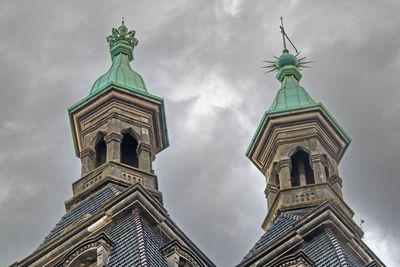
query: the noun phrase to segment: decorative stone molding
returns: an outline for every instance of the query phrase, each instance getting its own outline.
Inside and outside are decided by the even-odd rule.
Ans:
[[[313,154],[311,155],[310,156],[310,160],[313,162],[322,162],[323,164],[324,160],[321,154]]]
[[[137,155],[140,155],[141,152],[144,151],[151,153],[151,146],[148,144],[144,143],[140,143],[137,148]]]
[[[290,255],[274,261],[266,266],[267,267],[309,267],[314,266],[313,262],[304,252],[300,251],[295,254]]]
[[[163,255],[166,259],[168,263],[168,267],[178,267],[178,263],[180,258],[184,258],[191,266],[196,267],[205,267],[205,265],[198,259],[197,259],[196,255],[192,253],[189,249],[183,246],[178,240],[175,239],[160,249]]]
[[[77,264],[79,264],[81,260],[84,260],[85,253],[91,256],[95,255],[97,263],[96,267],[108,267],[107,263],[109,252],[116,246],[112,241],[106,234],[102,233],[97,236],[86,240],[77,245],[70,250],[59,262],[54,265],[54,267],[70,267],[81,266]],[[77,260],[78,262],[74,262]]]
[[[276,168],[279,174],[279,172],[280,172],[282,168],[287,167],[291,170],[292,166],[291,161],[290,159],[283,159],[281,160],[277,163]]]
[[[116,141],[120,143],[122,142],[123,135],[116,133],[111,133],[107,135],[104,138],[104,139],[107,144],[112,141]]]
[[[364,267],[382,267],[382,265],[381,265],[375,260],[371,262]]]
[[[94,158],[95,157],[95,153],[93,149],[88,147],[81,151],[80,156],[80,158],[86,157],[87,156],[91,158]]]
[[[340,185],[341,188],[342,184],[342,180],[338,175],[334,175],[328,178],[328,182],[331,184],[336,184],[336,183]]]

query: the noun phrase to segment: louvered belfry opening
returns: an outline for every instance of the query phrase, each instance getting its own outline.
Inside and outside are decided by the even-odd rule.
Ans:
[[[97,143],[95,147],[95,166],[96,168],[105,163],[106,162],[107,150],[106,144],[103,137],[97,142]]]
[[[309,154],[301,150],[300,150],[296,152],[296,153],[292,155],[291,160],[292,164],[291,179],[291,186],[293,187],[302,185],[307,184],[314,184],[315,182],[314,178],[314,174],[310,164]]]
[[[121,162],[125,164],[129,165],[133,167],[138,168],[138,162],[137,149],[138,143],[136,139],[128,132],[128,133],[123,134],[123,137],[121,145]]]

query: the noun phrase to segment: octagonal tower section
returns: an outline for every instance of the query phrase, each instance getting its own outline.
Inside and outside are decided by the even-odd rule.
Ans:
[[[278,59],[276,63],[278,72],[276,77],[281,82],[281,87],[276,96],[272,105],[265,113],[247,150],[246,155],[257,168],[262,172],[266,179],[266,186],[265,193],[268,204],[268,213],[262,225],[263,230],[268,228],[276,217],[283,211],[300,211],[315,207],[327,200],[332,200],[349,218],[353,218],[353,212],[343,200],[342,191],[342,180],[339,175],[338,166],[351,140],[350,138],[322,103],[315,102],[303,87],[299,83],[302,76],[299,70],[297,57],[285,51]]]
[[[157,177],[154,173],[152,165],[157,153],[169,146],[163,99],[148,92],[141,76],[131,68],[130,63],[133,59],[133,49],[138,43],[134,31],[130,31],[123,25],[117,29],[113,29],[112,35],[107,38],[110,48],[112,63],[110,69],[103,75],[96,80],[88,96],[68,109],[76,156],[81,159],[81,178],[72,184],[73,197],[66,202],[66,208],[78,201],[79,197],[92,189],[105,183],[110,180],[127,187],[138,182],[150,191],[155,198],[162,202],[162,196],[158,188]]]

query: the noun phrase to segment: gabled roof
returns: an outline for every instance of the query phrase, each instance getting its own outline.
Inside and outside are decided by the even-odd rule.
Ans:
[[[316,267],[331,266],[337,266],[360,267],[364,267],[343,245],[337,238],[331,229],[329,227],[324,229],[324,231],[313,239],[303,250],[313,261]]]
[[[166,244],[160,232],[156,231],[144,217],[140,215],[140,211],[137,207],[133,212],[121,220],[115,225],[105,231],[105,232],[116,245],[109,255],[108,265],[113,267],[124,266],[144,266],[167,267],[167,263],[160,250],[160,248]]]
[[[293,229],[293,224],[303,217],[308,212],[295,213],[283,212],[276,218],[270,227],[255,244],[253,247],[243,259],[242,262],[256,253],[271,243],[276,240],[281,236]]]
[[[312,260],[315,267],[324,267],[328,266],[333,267],[361,267],[363,266],[340,241],[330,227],[327,227],[315,236],[309,241],[304,246],[300,251],[304,253],[308,258]],[[280,238],[294,229],[296,222],[308,214],[308,212],[296,213],[283,212],[276,218],[272,224],[244,258],[241,263],[245,262],[245,261],[258,253]]]
[[[43,241],[40,247],[46,244],[61,235],[69,226],[83,218],[84,215],[89,214],[93,214],[101,210],[104,205],[123,190],[120,188],[110,183],[103,188],[88,198],[87,198],[74,206],[66,212],[66,213],[55,226],[48,235]]]

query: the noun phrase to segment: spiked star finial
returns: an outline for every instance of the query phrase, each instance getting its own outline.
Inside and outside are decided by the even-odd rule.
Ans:
[[[308,61],[307,62],[306,57],[300,57],[299,55],[300,53],[289,38],[284,28],[283,23],[283,19],[281,16],[281,24],[279,27],[281,31],[283,40],[283,53],[278,59],[275,55],[273,60],[269,60],[263,61],[269,64],[263,67],[269,70],[266,73],[279,71],[282,67],[288,65],[292,65],[296,67],[300,70],[309,67],[308,64],[313,62],[312,61]],[[286,43],[286,39],[290,43],[296,52],[296,54],[294,55],[290,54],[288,49],[287,48]]]

